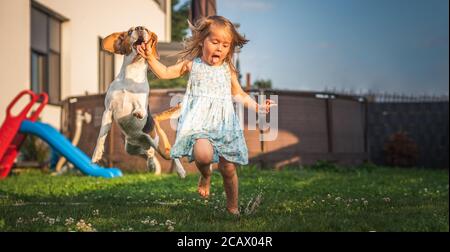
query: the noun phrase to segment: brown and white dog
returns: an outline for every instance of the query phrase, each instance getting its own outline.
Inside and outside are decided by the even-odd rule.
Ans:
[[[156,34],[141,26],[131,28],[125,32],[119,32],[111,34],[102,41],[102,45],[104,49],[110,52],[124,55],[123,63],[119,74],[110,85],[107,91],[105,99],[105,110],[103,114],[100,132],[98,137],[96,146],[92,158],[92,162],[95,163],[101,159],[104,152],[104,144],[114,118],[125,137],[125,150],[131,155],[138,155],[147,158],[147,167],[158,175],[161,171],[159,163],[154,157],[155,149],[164,158],[170,160],[170,150],[171,146],[164,131],[160,127],[159,122],[170,118],[180,111],[178,106],[158,114],[153,117],[149,114],[148,103],[149,89],[149,85],[147,77],[148,63],[136,52],[136,46],[144,43],[153,48],[152,52],[158,59],[159,56],[156,50],[157,38]],[[175,163],[176,171],[180,177],[185,177],[185,171],[179,159],[174,159]]]

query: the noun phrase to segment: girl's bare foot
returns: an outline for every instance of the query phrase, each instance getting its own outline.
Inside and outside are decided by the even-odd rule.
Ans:
[[[206,178],[201,175],[200,174],[200,178],[198,184],[198,192],[202,198],[207,198],[209,197],[210,189],[210,182],[211,176],[206,177]]]
[[[240,216],[240,213],[238,209],[236,208],[227,208],[228,213],[229,213],[235,216]]]

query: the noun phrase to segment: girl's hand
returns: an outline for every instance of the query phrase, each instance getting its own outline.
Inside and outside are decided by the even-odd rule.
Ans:
[[[263,106],[259,106],[259,104],[257,104],[257,109],[258,113],[262,113],[266,114],[270,112],[270,108],[278,105],[273,101],[269,99],[268,98]]]
[[[143,58],[148,59],[151,54],[151,47],[147,47],[145,43],[142,43],[136,47],[138,54],[140,54]]]

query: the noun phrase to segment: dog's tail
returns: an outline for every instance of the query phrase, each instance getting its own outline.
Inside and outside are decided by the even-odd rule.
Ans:
[[[178,117],[181,109],[181,103],[178,103],[177,105],[165,111],[158,113],[153,116],[154,119],[159,122],[162,121],[167,120],[173,117]]]

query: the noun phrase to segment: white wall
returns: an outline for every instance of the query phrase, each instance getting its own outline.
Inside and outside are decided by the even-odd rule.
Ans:
[[[143,25],[158,35],[160,41],[164,41],[166,37],[170,37],[166,29],[166,15],[154,0],[36,0],[41,4],[70,20],[62,24],[61,79],[61,97],[84,95],[85,93],[94,94],[98,93],[98,37],[105,37],[114,32],[127,30],[132,26]],[[0,43],[0,54],[2,58],[0,62],[0,85],[2,92],[0,99],[0,122],[4,120],[6,107],[16,94],[22,90],[30,88],[30,0],[0,0],[0,28],[3,34]],[[49,105],[43,111],[43,121],[51,124],[57,128],[60,128],[60,107]],[[116,74],[120,68],[122,61],[122,56],[116,56]]]
[[[10,102],[21,90],[29,88],[30,72],[29,68],[30,62],[30,25],[29,2],[25,0],[13,1],[15,0],[0,0],[0,30],[2,34],[0,38],[0,88],[1,92],[0,99],[0,125],[4,121],[6,108]],[[24,102],[17,105],[23,106]]]
[[[163,39],[165,36],[165,16],[164,11],[160,10],[156,2],[151,0],[42,0],[38,0],[38,2],[59,13],[70,20],[63,25],[63,37],[62,41],[63,55],[63,74],[70,73],[70,76],[63,76],[64,87],[62,96],[83,95],[86,91],[90,93],[98,93],[98,36],[105,37],[114,32],[128,30],[131,26],[144,25]],[[121,62],[116,61],[116,65],[120,66]]]

